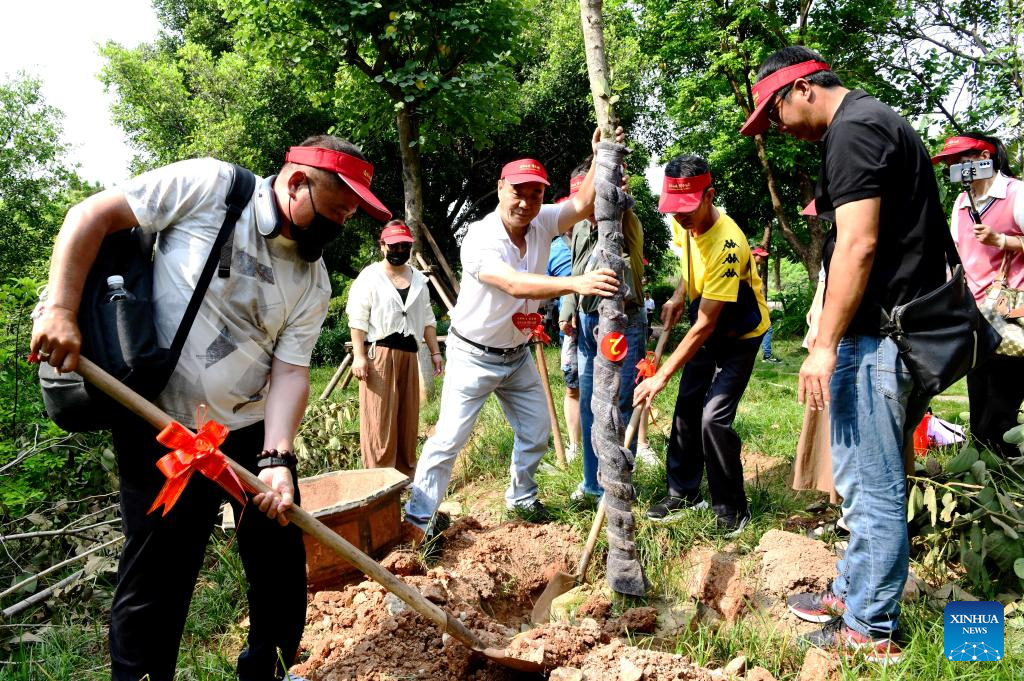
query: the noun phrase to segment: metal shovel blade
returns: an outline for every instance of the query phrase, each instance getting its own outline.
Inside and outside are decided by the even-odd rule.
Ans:
[[[531,622],[536,625],[547,623],[550,619],[550,612],[553,601],[576,586],[580,576],[559,571],[551,579],[537,600],[531,613]]]

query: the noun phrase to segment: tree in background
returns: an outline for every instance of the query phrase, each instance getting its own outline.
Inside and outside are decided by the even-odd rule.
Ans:
[[[323,71],[312,58],[294,60],[288,52],[273,57],[264,45],[241,38],[244,22],[226,19],[218,0],[157,0],[156,7],[165,30],[154,43],[130,49],[109,43],[103,51],[108,61],[102,77],[117,99],[114,116],[139,151],[134,171],[193,156],[210,155],[245,164],[262,174],[275,171],[287,146],[309,134],[332,131],[360,144],[375,163],[374,189],[392,208],[405,199],[395,106],[379,84],[351,64],[326,61]],[[449,262],[458,263],[457,230],[492,210],[496,203],[495,184],[502,163],[525,154],[542,160],[552,176],[552,198],[568,192],[568,174],[588,152],[592,121],[576,0],[516,0],[517,24],[506,27],[512,43],[507,65],[511,80],[494,89],[484,82],[444,88],[424,104],[416,148],[421,166],[423,218]],[[645,117],[649,100],[643,83],[650,68],[639,49],[639,28],[626,2],[615,0],[606,6],[608,51],[616,65],[615,80],[623,123],[630,128]],[[647,255],[654,268],[661,267],[669,238],[640,171],[646,163],[646,150],[636,144],[631,158],[639,216],[648,232]],[[372,254],[363,248],[375,235],[375,225],[359,217],[347,224],[344,237],[332,243],[325,255],[331,269],[352,277]],[[472,91],[484,104],[453,109],[453,97],[469,97]]]
[[[8,276],[44,278],[52,241],[62,222],[64,213],[70,202],[96,190],[82,182],[69,165],[66,156],[68,148],[63,141],[62,112],[46,103],[40,91],[40,81],[25,74],[20,74],[10,80],[0,83],[0,270]]]
[[[921,0],[906,4],[894,18],[889,34],[881,37],[895,57],[886,66],[894,80],[923,103],[922,112],[951,132],[962,132],[976,129],[993,131],[1007,143],[1009,153],[1018,166],[1024,166],[1024,18],[1024,4],[1019,0]]]
[[[353,80],[354,86],[382,92],[384,100],[363,114],[368,125],[380,126],[392,119],[398,135],[404,193],[404,219],[416,235],[425,237],[446,270],[447,265],[424,222],[421,150],[428,141],[423,128],[430,126],[437,138],[442,130],[453,136],[469,132],[485,142],[492,132],[511,120],[512,113],[505,104],[514,85],[509,64],[515,39],[520,29],[516,4],[511,0],[452,0],[442,3],[423,3],[411,0],[388,2],[347,0],[327,4],[310,0],[247,0],[225,4],[225,17],[239,25],[238,35],[268,60],[283,59],[291,61],[291,70],[319,78],[337,105],[344,105],[341,89],[330,92],[340,73]]]
[[[798,211],[813,198],[819,158],[817,149],[776,134],[744,139],[737,132],[754,105],[751,93],[757,66],[765,56],[787,45],[804,44],[821,52],[849,87],[863,87],[907,115],[916,109],[920,103],[884,76],[884,65],[891,61],[893,47],[878,39],[890,30],[897,10],[895,3],[854,0],[815,4],[812,0],[765,4],[756,0],[701,0],[683,5],[666,0],[646,0],[640,4],[645,49],[660,65],[654,81],[656,94],[663,103],[667,121],[678,134],[670,153],[684,151],[706,155],[715,171],[717,186],[731,215],[750,232],[762,233],[762,244],[768,247],[777,228],[790,252],[803,264],[811,281],[817,278],[821,248],[828,226],[814,218],[804,220]]]

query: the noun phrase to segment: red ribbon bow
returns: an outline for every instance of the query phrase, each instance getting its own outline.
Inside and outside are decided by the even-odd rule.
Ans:
[[[179,499],[193,473],[197,471],[219,485],[240,503],[245,504],[242,484],[218,448],[226,438],[229,429],[213,420],[200,425],[197,433],[193,433],[174,420],[157,435],[157,441],[174,450],[160,458],[156,465],[167,479],[148,513],[164,505],[164,517]]]
[[[546,333],[542,324],[537,324],[532,330],[529,335],[528,342],[535,338],[541,342],[546,344],[551,342],[550,336]]]
[[[654,376],[657,371],[657,366],[654,359],[654,351],[649,351],[644,358],[639,361],[636,366],[638,372],[634,383],[638,383],[642,380]]]

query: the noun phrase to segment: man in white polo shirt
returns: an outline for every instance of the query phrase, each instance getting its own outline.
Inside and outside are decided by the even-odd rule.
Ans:
[[[538,499],[534,474],[547,448],[550,428],[545,396],[527,345],[532,328],[539,324],[538,302],[570,293],[610,297],[618,288],[613,270],[602,268],[580,276],[550,277],[545,275],[552,239],[592,213],[594,199],[593,164],[578,191],[570,200],[557,204],[543,205],[545,189],[549,184],[546,171],[538,161],[524,158],[505,165],[497,185],[499,202],[495,211],[469,227],[461,248],[462,271],[461,290],[452,315],[447,344],[448,373],[442,389],[441,408],[434,436],[427,441],[419,458],[410,500],[405,509],[406,520],[426,536],[421,540],[429,544],[448,524],[444,517],[435,520],[435,513],[447,490],[455,458],[469,438],[478,415],[488,396],[494,393],[515,434],[511,463],[511,481],[506,493],[506,507],[532,520],[547,520],[547,511]],[[622,130],[617,130],[617,141],[622,139]]]

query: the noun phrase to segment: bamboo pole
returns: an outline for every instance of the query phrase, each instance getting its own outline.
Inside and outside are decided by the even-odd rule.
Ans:
[[[458,279],[455,276],[454,272],[447,261],[429,229],[423,224],[422,233],[426,238],[435,257],[448,278],[453,292],[458,295],[460,291]]]
[[[331,394],[335,388],[345,371],[345,370],[353,360],[353,355],[351,352],[347,352],[341,363],[338,367],[336,371],[320,396],[319,400],[326,400]]]
[[[420,253],[415,254],[417,263],[423,272],[427,275],[428,279],[446,306],[449,313],[455,307],[448,293],[432,270],[422,257]]]

